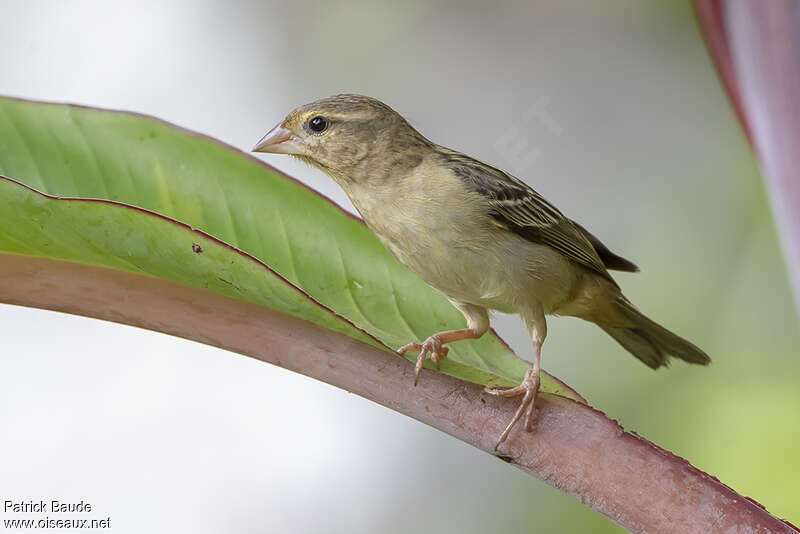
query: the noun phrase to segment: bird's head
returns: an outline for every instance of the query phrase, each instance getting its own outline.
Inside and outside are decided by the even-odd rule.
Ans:
[[[373,98],[351,94],[342,94],[319,100],[299,107],[290,112],[285,119],[266,134],[253,149],[254,152],[290,154],[310,163],[333,175],[356,181],[376,166],[385,166],[387,157],[390,161],[402,156],[410,148],[432,145],[418,133],[397,113],[388,106]]]

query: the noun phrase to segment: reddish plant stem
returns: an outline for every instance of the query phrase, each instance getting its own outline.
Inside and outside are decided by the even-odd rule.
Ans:
[[[152,277],[58,260],[0,253],[0,302],[49,309],[143,327],[212,345],[285,367],[352,392],[435,427],[491,454],[497,437],[516,408],[516,403],[482,394],[482,387],[424,369],[418,388],[413,388],[413,365],[402,358],[296,318],[219,294]],[[497,456],[573,496],[632,532],[665,533],[669,532],[702,533],[722,531],[786,533],[799,531],[769,514],[766,510],[679,458],[630,433],[591,407],[554,395],[542,394],[537,402],[536,432],[514,431]]]

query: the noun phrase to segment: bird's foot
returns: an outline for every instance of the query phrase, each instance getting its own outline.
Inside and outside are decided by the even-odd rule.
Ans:
[[[415,366],[414,381],[416,387],[425,360],[428,355],[438,371],[440,365],[440,361],[445,358],[449,350],[447,347],[443,346],[443,341],[440,334],[434,334],[421,343],[417,342],[410,343],[402,347],[397,350],[398,354],[403,355],[409,350],[419,351],[419,355]]]
[[[511,430],[521,418],[525,415],[525,430],[530,432],[533,428],[533,415],[536,395],[538,391],[540,383],[539,370],[532,368],[527,371],[523,380],[519,386],[508,388],[486,388],[485,392],[496,396],[507,397],[514,397],[522,395],[523,397],[519,407],[514,416],[503,432],[494,448],[495,451],[507,438]]]

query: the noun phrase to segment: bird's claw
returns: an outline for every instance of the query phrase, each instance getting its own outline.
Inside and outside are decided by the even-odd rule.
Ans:
[[[417,342],[410,343],[398,349],[398,353],[402,355],[411,350],[420,351],[415,365],[414,384],[416,386],[418,382],[420,373],[423,367],[425,359],[429,356],[431,360],[434,364],[437,370],[440,368],[440,361],[445,358],[450,349],[442,345],[442,340],[438,335],[434,334],[421,343]]]
[[[529,369],[526,373],[525,377],[520,385],[512,388],[485,388],[485,392],[492,395],[509,398],[522,395],[523,397],[519,407],[511,421],[504,430],[494,448],[495,451],[506,440],[512,429],[521,418],[524,413],[525,417],[525,429],[530,432],[533,428],[533,415],[536,395],[538,391],[540,383],[539,370]]]

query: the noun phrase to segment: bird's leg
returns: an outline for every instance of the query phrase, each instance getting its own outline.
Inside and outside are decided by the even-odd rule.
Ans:
[[[530,432],[533,428],[533,417],[536,397],[540,383],[540,370],[541,350],[546,334],[546,324],[541,306],[537,306],[533,312],[522,314],[531,332],[534,348],[533,360],[520,385],[512,388],[486,388],[485,391],[490,394],[503,397],[510,397],[523,396],[521,402],[512,419],[501,434],[497,443],[494,447],[495,451],[507,438],[513,428],[525,414],[525,429]]]
[[[520,385],[515,387],[506,389],[494,388],[487,388],[485,391],[490,394],[503,397],[514,397],[522,395],[523,397],[518,409],[510,422],[503,431],[494,449],[497,450],[500,445],[506,440],[513,427],[517,424],[524,414],[525,416],[525,429],[531,432],[535,401],[540,382],[540,368],[539,364],[541,343],[535,349],[535,354],[533,363],[526,373],[524,378]]]
[[[430,356],[438,371],[440,364],[440,360],[446,357],[449,349],[443,345],[447,343],[464,339],[472,339],[480,337],[482,334],[468,328],[464,329],[447,331],[434,334],[429,337],[422,343],[417,342],[413,342],[399,348],[397,352],[401,355],[405,354],[408,350],[419,350],[419,355],[415,367],[415,374],[414,385],[417,385],[420,373],[427,356]]]
[[[489,328],[489,321],[487,309],[470,304],[455,301],[451,301],[454,305],[466,318],[468,328],[442,332],[431,335],[422,343],[416,342],[410,343],[397,350],[401,356],[410,350],[419,350],[419,355],[415,366],[414,385],[416,386],[425,360],[429,355],[438,370],[441,361],[450,350],[442,345],[455,341],[466,339],[475,339],[481,337]]]

